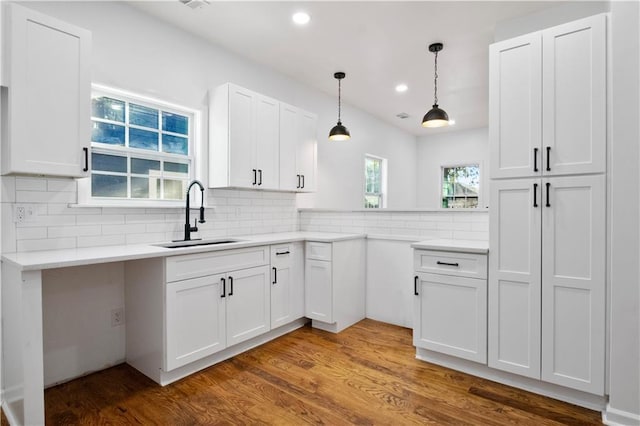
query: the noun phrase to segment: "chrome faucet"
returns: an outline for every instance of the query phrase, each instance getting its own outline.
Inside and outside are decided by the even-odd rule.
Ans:
[[[191,241],[191,232],[198,232],[197,223],[195,226],[191,226],[190,223],[189,213],[190,209],[190,203],[189,194],[192,186],[197,185],[199,186],[202,194],[199,220],[197,222],[201,223],[205,223],[204,214],[204,192],[205,190],[201,182],[197,180],[193,180],[188,187],[186,194],[186,219],[184,227],[184,241]]]

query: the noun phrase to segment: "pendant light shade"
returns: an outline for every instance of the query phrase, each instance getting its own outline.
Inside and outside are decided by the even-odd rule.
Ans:
[[[338,119],[337,123],[330,131],[329,136],[329,140],[336,141],[341,141],[350,139],[350,134],[347,128],[342,124],[341,119],[341,80],[346,77],[344,72],[335,72],[334,76],[338,81]]]
[[[434,43],[429,46],[429,51],[435,54],[434,71],[434,103],[431,110],[428,111],[423,118],[422,126],[428,128],[449,126],[449,118],[447,112],[438,107],[437,86],[438,73],[437,66],[437,62],[438,52],[443,49],[443,43]]]

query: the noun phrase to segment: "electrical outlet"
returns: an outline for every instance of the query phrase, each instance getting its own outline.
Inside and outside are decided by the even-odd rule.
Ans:
[[[113,309],[111,312],[111,325],[112,327],[116,327],[124,324],[125,320],[124,315],[124,308],[116,308],[118,309]]]
[[[34,220],[37,215],[37,206],[28,204],[19,204],[15,205],[14,212],[14,222],[20,223],[23,222],[30,222]]]
[[[25,206],[17,206],[15,207],[14,216],[14,221],[17,222],[24,222],[26,218],[26,210]]]

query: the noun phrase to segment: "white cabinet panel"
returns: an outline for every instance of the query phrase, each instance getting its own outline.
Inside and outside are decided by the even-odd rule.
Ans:
[[[271,287],[271,330],[304,316],[304,275],[303,264],[304,260],[302,243],[298,242],[274,246],[271,246],[271,264],[272,268]]]
[[[487,355],[486,318],[487,310],[486,287],[487,283],[486,279],[476,279],[424,273],[417,273],[414,291],[418,294],[414,299],[414,325],[413,342],[415,346],[486,364]]]
[[[414,263],[416,272],[423,272],[485,279],[487,275],[487,262],[486,255],[480,254],[452,252],[448,252],[433,250],[414,250]]]
[[[255,165],[258,171],[257,186],[262,189],[279,189],[279,111],[279,104],[276,100],[263,96],[259,96],[256,103],[255,119],[256,127],[255,133],[256,159]]]
[[[542,127],[541,106],[542,100],[541,37],[538,32],[490,45],[490,87],[489,96],[490,112],[489,116],[490,150],[490,177],[495,178],[530,176],[540,172],[540,152]]]
[[[178,256],[168,257],[166,261],[167,279],[168,282],[199,277],[217,273],[221,273],[233,270],[242,269],[269,264],[269,248],[260,246],[241,249],[217,251]]]
[[[90,74],[91,32],[12,3],[9,10],[8,54],[9,70],[8,81],[9,87],[3,108],[7,107],[8,118],[7,135],[3,139],[3,173],[24,173],[79,177],[86,176],[89,167],[88,160],[90,137]]]
[[[254,143],[255,118],[254,111],[255,93],[234,85],[228,85],[228,120],[228,132],[219,143],[229,145],[229,164],[228,177],[230,186],[247,188],[254,185],[254,176],[253,171],[256,167],[256,151]],[[219,117],[221,121],[226,118]],[[212,124],[216,125],[215,120]]]
[[[284,103],[280,103],[280,189],[301,192],[310,192],[315,191],[317,133],[317,116],[301,109]]]
[[[222,290],[222,281],[225,275],[214,275],[205,277],[166,284],[166,352],[165,371],[169,371],[219,351],[226,347],[225,326],[225,305]]]
[[[557,175],[598,172],[605,172],[606,150],[606,41],[605,15],[599,15],[551,28],[542,32],[543,38],[543,135],[545,174]]]
[[[316,164],[317,158],[317,115],[300,110],[298,120],[299,130],[299,134],[296,152],[297,173],[301,178],[299,190],[303,192],[312,192],[316,191],[316,178],[317,168]]]
[[[491,186],[490,244],[491,250],[489,266],[489,296],[488,363],[491,367],[535,378],[540,378],[540,308],[541,304],[540,283],[541,242],[540,238],[541,222],[540,179],[519,179],[521,180],[492,181]]]
[[[333,323],[333,297],[332,274],[332,266],[331,262],[310,259],[307,257],[305,267],[305,311],[308,318],[329,323]]]
[[[226,291],[227,333],[227,345],[231,346],[264,333],[270,330],[270,275],[268,266],[254,268],[235,271],[227,275]]]
[[[542,319],[542,378],[547,381],[600,395],[604,393],[605,313],[605,175],[544,179],[545,189],[548,193],[549,203],[543,210],[542,267],[542,304],[544,312]]]

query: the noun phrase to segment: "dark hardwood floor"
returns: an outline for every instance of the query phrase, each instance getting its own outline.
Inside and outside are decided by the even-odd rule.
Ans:
[[[365,320],[337,335],[306,327],[165,387],[161,387],[132,368],[124,364],[45,390],[46,424],[57,425],[86,424],[132,424],[155,425],[275,424],[282,425],[319,424],[333,425],[356,424],[402,425],[406,424],[473,425],[514,425],[601,424],[599,412],[588,410],[416,360],[410,330],[370,320]]]

